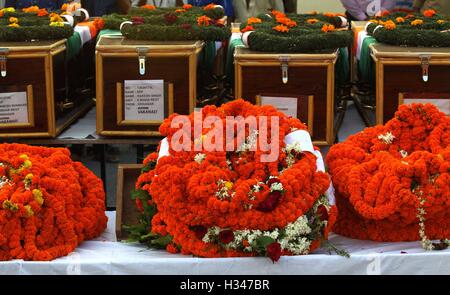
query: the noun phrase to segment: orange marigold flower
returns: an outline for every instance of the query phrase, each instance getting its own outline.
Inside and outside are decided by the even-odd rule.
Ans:
[[[23,8],[22,11],[26,13],[37,13],[39,11],[39,7],[37,6],[31,6],[27,8]]]
[[[326,25],[328,24],[324,24],[321,30],[326,33],[328,32],[332,32],[335,31],[335,26],[330,24]]]
[[[68,4],[66,3],[62,5],[61,8],[62,11],[66,11],[68,8]]]
[[[19,19],[15,17],[10,17],[9,20],[10,23],[14,24],[18,24],[19,23]]]
[[[406,20],[402,17],[397,17],[396,20],[397,23],[404,23],[405,21]]]
[[[423,20],[419,19],[417,19],[411,22],[412,27],[413,26],[418,26],[423,24]]]
[[[309,24],[314,24],[320,21],[317,19],[308,19],[306,22]]]
[[[183,13],[187,11],[184,9],[176,9],[175,12],[178,13]]]
[[[243,29],[241,31],[242,33],[249,32],[249,31],[253,31],[255,30],[253,26],[248,25]]]
[[[432,9],[426,9],[428,10],[424,10],[423,15],[426,17],[434,17],[432,16],[436,15],[436,11]]]
[[[42,9],[40,9],[37,14],[37,16],[41,17],[46,16],[49,14],[47,10],[44,8]]]
[[[247,20],[247,24],[250,25],[258,23],[262,23],[262,20],[259,18],[255,17],[251,17]]]
[[[273,30],[284,33],[287,32],[289,32],[289,28],[287,26],[283,25],[278,25],[274,27],[273,26]]]
[[[215,9],[216,5],[213,3],[207,5],[202,9],[206,10],[210,10]]]
[[[147,5],[149,4],[145,5],[144,5],[140,7],[141,9],[156,10],[156,6],[152,5]]]
[[[271,13],[276,17],[286,17],[286,14],[280,11],[276,10],[272,10]]]
[[[334,17],[337,15],[335,13],[327,12],[323,14],[325,15],[323,16],[330,17]]]
[[[188,10],[192,8],[193,6],[190,4],[184,4],[182,7],[183,9]]]
[[[384,25],[384,28],[388,30],[394,30],[396,28],[396,24],[393,21],[389,20],[390,21],[386,21]]]
[[[209,26],[210,24],[211,18],[210,18],[206,16],[201,16],[197,18],[197,24],[200,26]]]
[[[7,26],[11,27],[19,27],[19,24],[17,23],[12,23]]]
[[[279,23],[289,27],[293,27],[297,26],[297,23],[294,21],[286,17],[276,17],[276,21]]]

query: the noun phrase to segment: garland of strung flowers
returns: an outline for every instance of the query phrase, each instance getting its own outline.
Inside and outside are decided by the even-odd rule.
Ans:
[[[414,14],[402,12],[387,15],[370,21],[371,22],[367,27],[367,32],[375,38],[379,42],[397,46],[426,47],[450,47],[450,18],[443,15],[439,15],[433,10],[426,10],[421,14]]]
[[[0,41],[7,42],[19,42],[37,40],[57,40],[67,38],[73,35],[73,26],[79,17],[72,16],[71,12],[65,11],[66,7],[62,7],[61,11],[50,12],[43,8],[41,9],[37,6],[32,6],[18,11],[13,7],[5,8],[0,10]],[[67,22],[70,17],[72,23]]]
[[[69,254],[83,241],[95,238],[106,228],[107,218],[104,213],[105,207],[104,201],[105,197],[102,182],[90,171],[80,163],[74,162],[70,159],[70,153],[67,149],[36,147],[18,144],[0,144],[0,260],[18,259],[47,261]]]
[[[281,149],[275,162],[262,162],[260,156],[265,153],[259,147],[255,151],[249,147],[256,147],[261,129],[249,130],[248,126],[239,131],[246,140],[240,145],[237,136],[233,138],[234,146],[239,148],[232,152],[184,151],[174,151],[170,144],[169,155],[158,158],[158,153],[150,154],[144,161],[145,166],[136,184],[136,190],[133,195],[141,215],[138,226],[129,228],[132,240],[137,240],[151,247],[163,248],[172,253],[191,254],[202,257],[267,256],[276,261],[283,255],[296,255],[307,254],[317,248],[325,241],[337,215],[336,207],[330,203],[325,194],[330,184],[330,177],[324,172],[317,171],[315,154],[301,151],[297,143],[285,145],[284,137],[295,130],[306,130],[306,126],[297,119],[287,117],[270,106],[258,107],[242,100],[238,100],[218,107],[208,105],[202,109],[203,118],[215,115],[223,125],[227,116],[255,116],[257,120],[268,117],[277,116],[280,121],[280,133],[274,144]],[[160,131],[170,142],[180,128],[170,128],[175,116],[171,116],[160,126]],[[204,128],[199,138],[190,137],[190,145],[208,140],[209,129]],[[183,117],[193,124],[194,114]]]
[[[157,8],[152,5],[146,5],[139,8],[135,8],[127,15],[114,14],[102,17],[105,23],[105,29],[121,30],[122,34],[129,39],[143,40],[162,41],[204,40],[207,41],[225,40],[229,38],[231,34],[230,28],[225,27],[223,18],[224,16],[224,11],[222,7],[211,4],[204,7],[194,7],[191,5],[187,4],[181,7],[171,8]]]
[[[340,214],[334,232],[354,238],[381,241],[421,241],[423,248],[428,250],[445,248],[449,245],[450,229],[450,119],[432,104],[401,105],[394,118],[386,124],[366,129],[362,132],[331,148],[326,160],[336,189],[337,204]],[[439,238],[442,243],[432,243]]]
[[[251,50],[270,52],[294,52],[298,53],[307,52],[315,52],[340,48],[350,46],[353,36],[346,28],[347,24],[347,20],[342,16],[330,13],[322,14],[313,13],[300,15],[292,14],[287,15],[278,11],[273,11],[269,14],[263,14],[257,17],[250,17],[247,22],[241,25],[241,32],[244,33],[243,38],[244,44],[248,46]]]

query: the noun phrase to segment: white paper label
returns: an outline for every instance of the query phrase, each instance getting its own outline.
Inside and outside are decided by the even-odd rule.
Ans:
[[[261,105],[271,105],[275,107],[278,111],[282,112],[287,116],[294,117],[292,118],[297,118],[298,100],[297,98],[293,97],[277,97],[265,96],[261,96],[260,101],[261,99]]]
[[[403,101],[404,104],[421,103],[423,104],[430,103],[436,106],[440,111],[444,113],[448,116],[450,116],[450,99],[446,98],[440,98],[442,99],[436,98],[431,99],[423,98],[405,98]]]
[[[163,80],[126,80],[124,83],[124,108],[125,120],[140,121],[163,121],[165,117],[164,82]]]
[[[8,93],[0,93],[0,124],[29,124],[28,109],[27,92],[12,92]]]

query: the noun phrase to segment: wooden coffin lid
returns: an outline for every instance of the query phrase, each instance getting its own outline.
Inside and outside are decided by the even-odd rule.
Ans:
[[[6,48],[10,54],[19,53],[43,52],[49,52],[58,51],[58,52],[66,49],[66,39],[59,40],[40,41],[26,42],[0,42],[0,48]]]
[[[335,62],[338,56],[338,50],[329,50],[322,53],[281,53],[265,52],[253,51],[247,48],[237,47],[235,51],[234,58],[236,60],[263,61],[273,61],[280,62],[280,60],[284,58],[288,58],[290,62],[303,62],[307,61],[320,62]]]
[[[133,40],[127,39],[120,35],[104,35],[99,38],[96,48],[98,52],[125,52],[136,53],[137,48],[142,47],[146,47],[149,49],[149,53],[153,52],[168,53],[181,53],[185,52],[188,54],[199,53],[204,46],[204,41],[173,41],[161,42],[155,41],[137,40]]]
[[[371,50],[374,57],[379,58],[385,58],[408,59],[420,59],[424,55],[428,55],[435,59],[445,59],[450,61],[450,48],[448,47],[439,48],[423,47],[407,47],[395,46],[379,43],[375,43],[370,45]]]

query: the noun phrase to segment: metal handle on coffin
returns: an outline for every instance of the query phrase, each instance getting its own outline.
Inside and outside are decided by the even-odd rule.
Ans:
[[[282,80],[283,84],[287,84],[289,79],[289,64],[290,57],[286,56],[281,56],[279,59],[281,64],[282,76]]]
[[[429,70],[431,55],[420,55],[422,72],[422,78],[424,82],[428,82],[429,78]]]
[[[1,77],[6,77],[7,73],[7,55],[9,52],[10,51],[6,48],[0,48],[0,71]]]
[[[146,71],[146,54],[148,53],[149,49],[146,47],[139,47],[135,49],[138,53],[139,67],[139,73],[141,76],[145,75]]]

